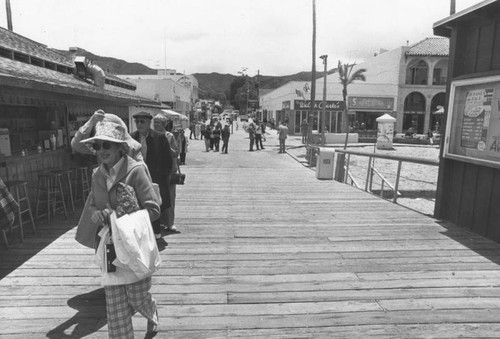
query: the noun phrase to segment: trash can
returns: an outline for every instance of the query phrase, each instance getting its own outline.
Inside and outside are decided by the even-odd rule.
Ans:
[[[322,179],[333,180],[334,160],[334,155],[335,151],[334,148],[327,148],[321,147],[319,149],[319,153],[317,157],[316,176],[317,179]]]

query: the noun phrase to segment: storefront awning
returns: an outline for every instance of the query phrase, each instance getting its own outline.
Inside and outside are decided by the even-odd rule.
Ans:
[[[437,110],[432,113],[434,114],[444,114],[444,107],[442,106],[437,106]]]
[[[171,110],[162,109],[164,110],[160,110],[166,115],[172,117],[177,117],[181,120],[189,120],[187,116],[184,115]]]

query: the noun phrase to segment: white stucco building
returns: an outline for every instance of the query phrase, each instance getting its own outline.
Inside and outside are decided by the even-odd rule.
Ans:
[[[177,74],[174,70],[162,69],[155,75],[119,75],[118,77],[136,85],[137,87],[136,92],[137,94],[151,99],[162,104],[162,105],[182,114],[187,115],[194,109],[194,105],[198,98],[199,85],[197,79],[192,75]]]

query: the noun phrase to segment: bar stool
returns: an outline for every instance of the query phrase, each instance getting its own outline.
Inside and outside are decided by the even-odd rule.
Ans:
[[[55,214],[58,210],[62,209],[67,219],[68,217],[64,196],[62,182],[60,173],[48,172],[42,172],[38,174],[38,184],[36,198],[36,218],[38,219],[46,214],[47,216],[48,223],[50,223],[51,214]],[[40,207],[41,204],[46,204],[47,209],[46,212],[42,213]]]
[[[77,197],[81,197],[81,199],[85,204],[86,199],[90,192],[90,182],[88,173],[88,169],[85,165],[80,167],[74,168],[75,174],[75,199],[80,199]]]
[[[24,236],[24,224],[31,223],[32,229],[34,235],[36,232],[36,228],[31,207],[27,185],[28,185],[27,181],[18,180],[14,180],[5,182],[5,183],[18,205],[16,220],[11,228],[12,229],[19,227],[20,237],[22,243]],[[23,221],[23,215],[27,215],[27,219]]]
[[[51,172],[62,175],[61,176],[62,181],[64,192],[63,190],[64,196],[68,199],[66,200],[67,204],[71,206],[73,212],[75,212],[74,196],[73,191],[73,184],[74,180],[73,179],[74,173],[72,169],[63,169],[61,170],[55,170],[51,171]]]

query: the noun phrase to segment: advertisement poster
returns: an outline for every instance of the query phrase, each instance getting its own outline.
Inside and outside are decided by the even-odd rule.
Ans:
[[[463,114],[462,133],[461,141],[463,147],[470,148],[475,148],[481,151],[485,150],[487,134],[490,122],[491,108],[491,102],[493,91],[493,89],[489,88],[488,89],[472,90],[467,93],[465,101],[465,106]]]
[[[447,127],[444,156],[450,158],[496,167],[500,167],[500,76],[471,79],[456,81],[452,83],[450,94],[450,101],[447,122]]]

